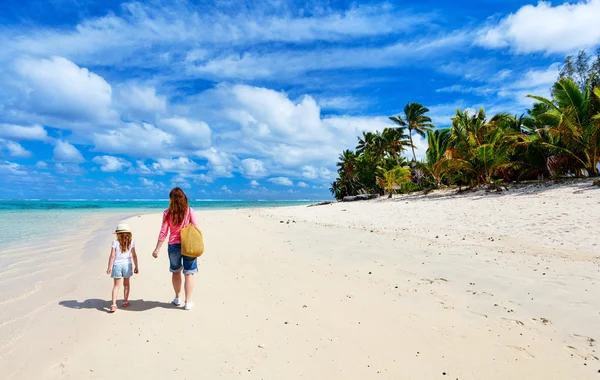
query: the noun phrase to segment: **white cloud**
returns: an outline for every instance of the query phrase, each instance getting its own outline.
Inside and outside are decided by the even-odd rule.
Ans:
[[[128,84],[120,86],[116,94],[116,104],[122,115],[127,119],[146,120],[154,118],[158,114],[162,114],[166,112],[167,108],[167,100],[165,96],[157,95],[155,87],[146,87],[133,84]]]
[[[349,110],[353,111],[364,108],[367,104],[367,102],[356,98],[351,96],[333,96],[335,97],[318,98],[318,104],[322,109],[333,110]]]
[[[112,93],[111,86],[101,77],[91,72],[85,68],[81,68],[72,62],[62,57],[57,56],[47,59],[24,58],[16,61],[15,70],[22,81],[20,95],[26,97],[18,103],[26,107],[27,111],[62,119],[68,119],[73,121],[96,122],[109,122],[117,120],[117,114],[111,109]],[[82,125],[73,122],[73,126]],[[58,127],[62,127],[59,123]]]
[[[57,173],[67,175],[73,175],[73,176],[85,174],[85,170],[75,163],[64,163],[58,162],[54,165],[54,169]]]
[[[27,173],[19,164],[7,161],[0,161],[0,174],[5,175],[15,175],[19,176],[26,175]]]
[[[297,185],[298,187],[303,188],[307,188],[310,186],[306,183],[301,181],[302,182],[298,182]]]
[[[92,139],[95,145],[95,150],[107,153],[120,154],[126,154],[139,157],[155,157],[158,155],[169,155],[171,146],[174,140],[173,136],[150,124],[144,123],[140,125],[135,123],[128,123],[119,128],[94,133]]]
[[[578,49],[596,46],[600,44],[600,23],[598,19],[600,12],[600,0],[587,0],[572,4],[566,2],[560,5],[553,6],[550,2],[540,2],[536,5],[525,5],[516,12],[504,18],[496,25],[482,31],[478,38],[477,43],[490,48],[502,48],[509,47],[518,53],[544,52],[549,53],[569,53]]]
[[[197,46],[218,48],[274,42],[304,43],[314,41],[340,41],[354,38],[382,36],[410,31],[421,25],[430,26],[435,14],[420,15],[411,13],[404,8],[395,8],[388,5],[371,6],[363,5],[339,11],[320,6],[305,5],[301,12],[287,12],[281,7],[282,12],[273,13],[271,8],[257,6],[250,10],[244,7],[242,12],[231,13],[231,6],[220,8],[217,4],[208,9],[188,3],[170,2],[161,5],[133,2],[124,4],[118,14],[111,13],[103,17],[87,19],[71,29],[36,29],[30,25],[10,32],[20,38],[7,39],[3,45],[6,56],[13,56],[17,52],[32,56],[46,56],[57,54],[81,61],[102,65],[111,64],[125,65],[134,62],[150,64],[148,58],[156,54],[155,48],[162,52],[181,50],[188,52],[187,61],[202,60],[211,52]],[[170,56],[166,53],[163,58],[168,64]]]
[[[254,180],[253,179],[250,183],[251,186],[254,187],[259,187],[260,185],[260,183],[258,181]]]
[[[82,155],[77,148],[68,142],[61,140],[57,140],[53,153],[53,160],[58,162],[79,163],[85,161]]]
[[[232,194],[232,191],[225,185],[224,184],[221,188],[222,191],[228,194]]]
[[[101,165],[100,171],[104,172],[115,172],[123,170],[125,168],[131,167],[131,163],[124,159],[117,157],[105,155],[103,156],[98,156],[94,157],[92,161],[97,164]]]
[[[36,168],[41,169],[46,169],[48,166],[46,162],[42,161],[38,161],[35,165]]]
[[[234,166],[232,161],[237,159],[236,157],[227,153],[223,151],[220,151],[215,148],[211,148],[206,150],[196,152],[196,156],[204,158],[209,161],[207,165],[210,170],[210,175],[217,177],[224,177],[229,178],[233,176],[232,171],[233,173]]]
[[[154,187],[155,183],[154,181],[146,179],[147,178],[140,178],[140,182],[141,182],[143,186],[150,187]]]
[[[308,164],[307,166],[302,167],[302,177],[309,179],[319,179],[328,180],[332,178],[332,173],[331,171],[324,167],[317,168]]]
[[[154,163],[150,166],[156,171],[163,172],[186,173],[191,173],[198,170],[202,169],[202,167],[192,160],[186,157],[181,157],[173,159],[164,159],[160,158],[155,161],[158,161]]]
[[[5,152],[9,157],[18,158],[25,158],[30,157],[34,154],[22,147],[19,143],[12,141],[8,140],[0,139],[0,152]]]
[[[16,139],[17,140],[25,140],[44,141],[48,140],[48,136],[47,132],[43,127],[38,125],[30,126],[26,126],[7,124],[0,124],[0,137]]]
[[[268,181],[278,185],[291,187],[292,185],[293,187],[293,183],[289,178],[285,177],[277,177],[273,178],[270,178]]]
[[[259,178],[263,177],[267,175],[267,171],[264,164],[261,160],[255,159],[249,158],[251,159],[245,159],[241,161],[241,166],[242,172],[246,177],[255,178]]]
[[[172,118],[166,118],[159,121],[159,126],[176,137],[177,146],[184,148],[195,149],[201,149],[211,147],[211,139],[212,131],[206,122],[191,120],[179,117],[174,117]]]
[[[292,78],[307,72],[323,70],[397,67],[411,65],[438,57],[444,53],[463,46],[472,36],[468,33],[461,31],[435,38],[416,38],[407,42],[401,41],[389,45],[376,47],[326,48],[307,51],[303,50],[293,50],[259,54],[250,52],[229,54],[215,57],[214,59],[190,66],[189,71],[190,75],[219,79],[258,79],[284,77]]]
[[[174,187],[179,187],[187,189],[191,188],[191,184],[188,182],[186,178],[180,175],[173,177],[171,181],[171,186]]]

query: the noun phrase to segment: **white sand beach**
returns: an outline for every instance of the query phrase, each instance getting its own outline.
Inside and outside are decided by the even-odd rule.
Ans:
[[[3,324],[9,326],[21,303],[34,301],[41,306],[27,320],[27,329],[15,340],[4,339],[0,367],[4,379],[98,379],[121,378],[150,379],[446,379],[600,379],[600,354],[597,344],[600,334],[600,190],[589,182],[541,189],[513,189],[502,194],[431,195],[308,207],[198,212],[207,248],[199,262],[194,309],[189,312],[171,305],[172,293],[165,246],[158,260],[151,257],[160,224],[160,213],[129,218],[140,261],[140,273],[132,280],[131,307],[109,315],[111,281],[105,273],[113,226],[107,223],[95,231],[83,250],[81,272],[60,281],[65,292],[56,299],[11,299],[2,303]]]

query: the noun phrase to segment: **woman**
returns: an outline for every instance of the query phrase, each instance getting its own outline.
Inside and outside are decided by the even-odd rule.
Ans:
[[[182,278],[181,273],[183,268],[183,274],[185,278],[185,310],[189,310],[193,308],[192,296],[194,285],[194,279],[193,275],[198,272],[197,263],[197,258],[192,258],[181,255],[181,242],[180,229],[192,223],[198,229],[193,209],[188,206],[188,201],[187,197],[181,188],[175,187],[170,193],[170,204],[168,209],[164,211],[163,216],[162,225],[156,247],[153,253],[153,257],[157,258],[162,245],[170,231],[168,243],[168,250],[170,265],[170,270],[172,273],[172,282],[175,293],[175,297],[172,303],[177,306],[181,305],[180,295],[182,284]]]

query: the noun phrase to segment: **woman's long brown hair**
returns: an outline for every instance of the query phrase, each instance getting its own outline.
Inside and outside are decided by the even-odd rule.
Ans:
[[[168,211],[168,215],[170,216],[172,224],[177,226],[182,224],[184,220],[188,207],[188,201],[187,197],[182,189],[176,186],[170,193],[170,203]]]
[[[128,251],[129,251],[132,241],[132,234],[128,232],[123,232],[125,233],[117,233],[117,239],[119,243],[121,252],[124,253]]]

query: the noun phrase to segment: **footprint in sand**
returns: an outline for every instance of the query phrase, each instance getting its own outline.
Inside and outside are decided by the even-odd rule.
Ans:
[[[540,317],[542,318],[530,318],[530,320],[533,324],[537,324],[540,323],[544,325],[547,325],[552,324],[552,321],[546,318]]]
[[[596,361],[600,360],[597,356],[593,355],[594,354],[587,353],[573,346],[569,345],[565,346],[565,347],[571,354],[571,356],[575,356],[581,358],[585,360],[596,360]]]
[[[524,323],[521,321],[516,319],[502,318],[501,319],[501,320],[513,323],[519,326],[524,326]]]
[[[586,341],[590,347],[595,347],[596,344],[596,340],[593,338],[577,334],[571,334],[572,337]]]
[[[535,358],[535,356],[528,351],[523,347],[511,345],[508,345],[507,347],[519,352],[521,352],[524,357],[529,358]]]

